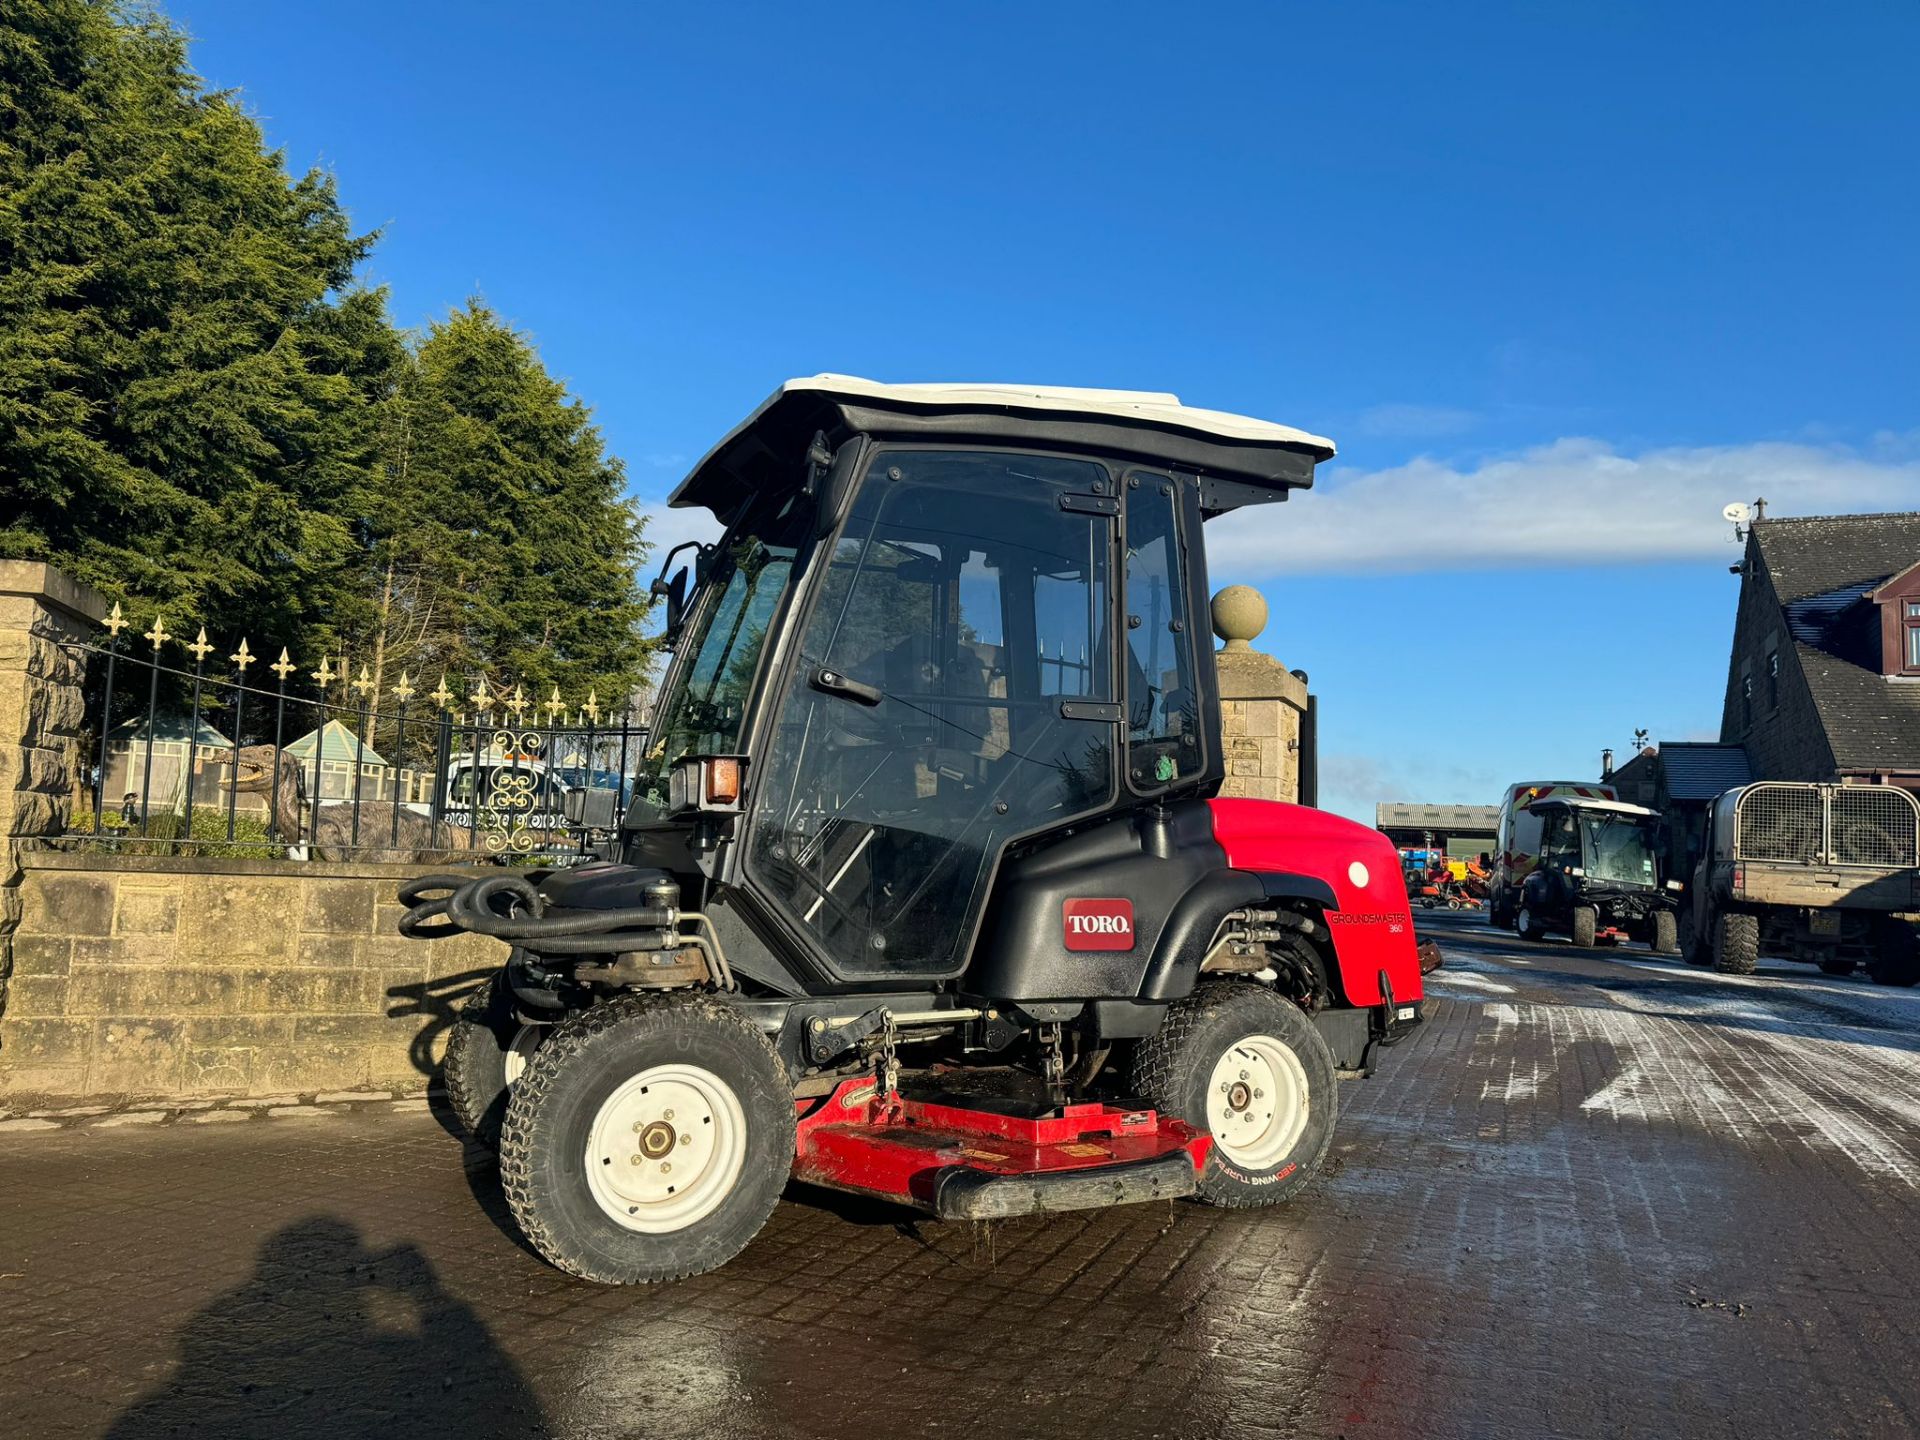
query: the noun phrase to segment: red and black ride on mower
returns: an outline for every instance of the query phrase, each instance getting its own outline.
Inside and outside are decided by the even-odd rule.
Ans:
[[[712,510],[726,532],[655,590],[665,598],[673,656],[615,856],[565,869],[434,876],[406,887],[409,935],[479,931],[512,947],[503,969],[470,1005],[448,1045],[447,1092],[476,1135],[497,1142],[505,1191],[528,1240],[561,1269],[616,1284],[686,1277],[726,1262],[760,1230],[789,1177],[969,1220],[1188,1195],[1233,1208],[1272,1205],[1298,1192],[1324,1160],[1335,1126],[1337,1081],[1420,1020],[1421,969],[1395,849],[1379,832],[1306,807],[1217,796],[1224,776],[1201,522],[1308,487],[1331,442],[1279,425],[1183,406],[1171,395],[988,386],[893,386],[827,375],[787,384],[699,463],[671,503]]]

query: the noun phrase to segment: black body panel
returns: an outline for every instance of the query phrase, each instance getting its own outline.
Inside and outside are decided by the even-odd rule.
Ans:
[[[1331,885],[1316,877],[1289,872],[1262,872],[1256,875],[1262,886],[1265,898],[1271,900],[1306,900],[1318,905],[1325,910],[1338,910],[1340,906]]]
[[[642,906],[649,903],[644,891],[651,885],[675,881],[675,877],[663,870],[609,862],[595,862],[571,868],[553,871],[540,878],[536,887],[551,909],[580,910],[608,910]]]
[[[1180,899],[1159,936],[1139,993],[1142,998],[1164,1003],[1189,995],[1198,981],[1201,963],[1221,917],[1233,910],[1259,904],[1266,896],[1259,877],[1244,871],[1220,869],[1201,877]]]
[[[1105,821],[1009,859],[1002,865],[965,985],[970,993],[1007,1001],[1137,999],[1164,943],[1184,957],[1194,945],[1204,947],[1223,909],[1203,902],[1182,906],[1197,886],[1235,873],[1227,870],[1224,853],[1213,838],[1211,815],[1204,801],[1191,799],[1168,803],[1163,824],[1149,812]],[[1065,948],[1064,904],[1069,899],[1127,899],[1133,906],[1134,947],[1119,951],[1076,951]],[[1261,897],[1257,881],[1207,886],[1209,900],[1224,901],[1224,910]]]
[[[1363,1008],[1335,1008],[1321,1011],[1310,1017],[1331,1051],[1337,1068],[1352,1071],[1366,1071],[1369,1067],[1369,1052],[1374,1039],[1374,1012]]]

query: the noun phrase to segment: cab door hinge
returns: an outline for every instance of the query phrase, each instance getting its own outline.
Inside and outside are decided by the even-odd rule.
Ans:
[[[1062,719],[1119,723],[1125,718],[1124,709],[1118,702],[1099,702],[1080,700],[1066,700],[1061,702],[1059,712]]]
[[[1059,497],[1059,507],[1066,511],[1111,517],[1117,517],[1120,513],[1120,502],[1116,498],[1103,495],[1075,493],[1061,493]]]

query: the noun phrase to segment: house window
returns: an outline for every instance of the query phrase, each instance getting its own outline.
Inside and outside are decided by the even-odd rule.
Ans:
[[[1911,671],[1920,671],[1920,601],[1909,600],[1904,603],[1905,621],[1905,668]]]
[[[1779,703],[1779,659],[1777,651],[1768,655],[1767,670],[1768,704],[1770,710],[1777,710]]]

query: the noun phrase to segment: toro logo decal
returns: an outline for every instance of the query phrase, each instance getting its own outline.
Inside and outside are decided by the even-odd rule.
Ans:
[[[1068,899],[1063,904],[1064,944],[1069,951],[1125,951],[1134,948],[1134,917],[1131,901],[1124,899]]]

